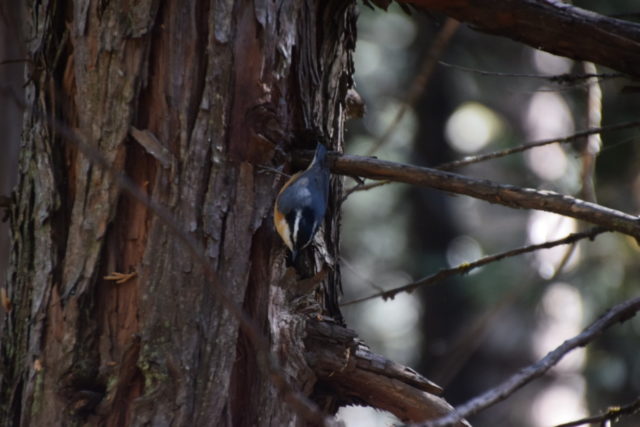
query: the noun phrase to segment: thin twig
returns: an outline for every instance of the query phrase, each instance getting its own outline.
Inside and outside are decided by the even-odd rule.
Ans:
[[[618,148],[623,145],[628,143],[635,142],[639,139],[639,135],[631,135],[631,136],[624,138],[621,139],[613,143],[607,143],[607,145],[602,147],[601,149],[601,153],[606,151],[607,152],[611,151],[610,150]]]
[[[398,293],[405,292],[412,292],[417,288],[423,286],[432,285],[445,279],[455,275],[463,275],[476,268],[493,262],[542,249],[546,249],[561,245],[570,244],[583,239],[593,239],[598,235],[609,230],[599,227],[595,227],[588,231],[577,233],[572,233],[564,238],[539,244],[525,246],[507,251],[484,257],[471,263],[463,263],[453,268],[443,269],[434,274],[409,284],[365,297],[343,303],[342,306],[350,305],[363,302],[372,299],[380,297],[386,300],[394,298]]]
[[[548,139],[523,144],[516,147],[475,156],[469,156],[462,159],[442,164],[434,167],[434,169],[443,170],[452,170],[457,168],[484,161],[503,157],[512,154],[525,151],[533,148],[556,143],[565,143],[572,142],[582,137],[596,135],[607,132],[635,127],[640,127],[640,121],[631,121],[613,125],[601,127],[580,131],[571,135],[560,138]],[[360,183],[346,190],[341,200],[342,204],[353,192],[364,191],[388,184],[394,181],[388,180],[377,183],[372,183],[368,184]],[[608,145],[603,148],[603,151],[633,140],[635,138],[631,138],[624,141]]]
[[[260,171],[265,173],[269,173],[283,177],[287,179],[291,178],[291,175],[272,167],[261,165],[257,165],[256,168]]]
[[[448,63],[443,61],[437,61],[440,65],[484,76],[489,76],[513,78],[526,78],[546,80],[555,83],[564,84],[591,79],[607,79],[627,77],[624,73],[593,73],[574,74],[566,73],[557,75],[528,74],[487,71],[455,64]]]
[[[568,353],[577,348],[586,346],[608,328],[619,322],[623,322],[633,317],[640,309],[640,296],[616,305],[585,329],[578,335],[568,339],[537,362],[522,369],[501,384],[459,406],[450,414],[437,420],[429,421],[418,425],[425,427],[438,427],[449,426],[509,397],[516,391],[528,383],[544,374],[555,365]]]
[[[363,275],[348,261],[347,261],[345,257],[341,256],[340,255],[340,259],[344,266],[348,269],[361,280],[365,282],[372,288],[380,292],[384,292],[383,287],[370,280]]]
[[[616,130],[631,128],[640,126],[640,121],[636,120],[627,122],[580,131],[568,136],[560,138],[553,138],[527,143],[511,148],[480,155],[465,157],[459,160],[448,162],[435,167],[436,169],[445,170],[450,170],[487,160],[499,158],[512,154],[525,151],[533,148],[556,143],[564,143],[571,142],[577,139],[588,136]]]
[[[478,179],[430,168],[416,166],[351,155],[331,156],[333,172],[346,175],[356,175],[367,178],[400,182],[469,196],[513,208],[543,210],[578,219],[640,239],[640,222],[637,216],[629,214],[569,196],[549,191],[496,183],[488,180]]]
[[[557,425],[554,427],[574,427],[583,425],[600,423],[602,425],[608,421],[614,421],[626,415],[632,415],[640,411],[640,397],[634,401],[626,405],[610,407],[605,411],[597,415],[592,416],[569,422]]]
[[[366,191],[371,189],[386,185],[393,181],[379,181],[367,184],[361,183],[356,185],[345,191],[345,192],[339,203],[343,203],[351,194],[361,191]]]
[[[424,91],[439,59],[442,55],[447,45],[459,26],[459,22],[451,18],[447,18],[442,28],[437,35],[429,49],[425,57],[418,73],[413,81],[406,100],[402,103],[393,120],[384,133],[366,154],[370,156],[378,150],[388,142],[407,110],[414,106]]]

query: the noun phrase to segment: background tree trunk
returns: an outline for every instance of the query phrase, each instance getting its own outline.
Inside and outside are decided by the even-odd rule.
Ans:
[[[151,210],[120,191],[114,171],[122,171],[143,191],[170,211],[178,227],[200,242],[222,285],[262,329],[296,388],[309,395],[315,380],[300,352],[302,331],[289,314],[289,298],[283,297],[284,247],[273,232],[270,210],[283,178],[260,170],[260,166],[281,167],[291,147],[312,148],[316,143],[295,138],[310,130],[334,149],[342,147],[343,99],[352,79],[351,51],[355,44],[353,3],[338,1],[168,1],[107,2],[79,1],[28,3],[27,50],[31,60],[16,206],[12,208],[12,248],[8,294],[15,307],[6,317],[2,354],[0,412],[5,425],[286,425],[298,419],[256,361],[256,350],[239,331],[238,322],[220,303],[203,268]],[[108,162],[111,172],[93,163],[60,130],[73,129]],[[324,232],[328,248],[318,265],[337,260],[337,217],[328,218]],[[331,264],[324,288],[337,284],[339,269]],[[113,273],[137,273],[128,278]]]
[[[24,70],[24,60],[23,44],[20,36],[23,14],[21,2],[8,2],[0,5],[0,64],[0,97],[7,99],[7,95],[18,98],[22,103],[22,85]],[[0,198],[8,197],[16,183],[18,150],[20,143],[21,120],[22,114],[20,107],[14,102],[2,102],[0,109],[0,130],[2,130],[2,156],[0,156]],[[0,209],[0,287],[4,288],[9,256],[9,228],[8,219],[4,207]],[[3,335],[3,323],[0,321],[0,342]],[[0,307],[0,317],[4,314],[4,309]]]

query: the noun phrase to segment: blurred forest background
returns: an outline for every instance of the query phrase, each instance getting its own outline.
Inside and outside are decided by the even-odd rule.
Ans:
[[[584,80],[557,84],[545,78],[513,76],[517,74],[548,76],[594,72],[581,63],[542,52],[513,41],[477,32],[462,24],[450,39],[423,92],[413,90],[415,80],[422,78],[433,41],[444,27],[444,18],[417,12],[408,15],[394,4],[387,13],[361,6],[356,53],[356,88],[366,103],[367,112],[363,120],[352,120],[347,135],[346,153],[365,155],[380,142],[407,99],[418,96],[392,134],[374,154],[382,159],[433,167],[463,157],[512,147],[527,142],[566,136],[589,127],[589,96],[601,99],[601,127],[638,119],[640,99],[628,79],[602,79],[590,92]],[[496,385],[578,333],[610,307],[638,293],[640,247],[634,240],[616,233],[604,233],[592,241],[588,240],[502,261],[386,301],[380,298],[342,307],[348,322],[374,350],[416,369],[445,388],[445,398],[455,406]],[[589,226],[548,212],[515,210],[462,196],[454,196],[395,183],[352,194],[343,205],[343,277],[346,302],[411,282],[446,268],[516,247],[560,238]],[[587,348],[574,351],[547,375],[520,390],[507,400],[470,419],[474,426],[552,426],[606,410],[607,406],[628,403],[640,396],[640,317],[611,329]],[[603,133],[593,178],[595,195],[589,193],[589,174],[584,165],[584,146],[600,144],[596,139],[551,145],[454,170],[469,176],[573,195],[637,215],[640,203],[640,159],[638,128]],[[638,20],[637,1],[575,1],[574,5],[603,14]],[[391,417],[362,407],[341,410],[350,426],[390,425]],[[638,426],[640,417],[634,415],[618,425]],[[597,73],[612,72],[599,66]],[[356,183],[346,180],[345,189]]]
[[[411,366],[446,388],[446,399],[455,405],[489,389],[577,333],[611,306],[637,294],[639,246],[634,240],[615,233],[605,233],[595,239],[498,262],[459,277],[384,301],[379,298],[342,307],[348,322],[373,349],[392,359]],[[396,129],[374,154],[382,159],[432,166],[469,155],[512,147],[525,142],[570,135],[589,126],[589,87],[584,81],[556,83],[544,78],[508,76],[474,71],[550,76],[572,72],[585,73],[585,65],[545,53],[509,40],[482,34],[460,25],[439,60],[466,68],[438,64],[414,106],[410,105]],[[508,209],[466,197],[392,184],[353,194],[343,204],[343,303],[407,283],[442,269],[508,249],[559,238],[585,227],[577,221],[548,213]],[[475,426],[548,426],[576,419],[637,398],[640,393],[640,317],[611,329],[585,349],[575,351],[547,375],[522,389],[508,400],[470,419]],[[351,121],[347,136],[346,153],[367,155],[384,134],[408,96],[416,94],[410,87],[424,66],[431,43],[443,27],[444,18],[415,12],[410,16],[394,5],[386,12],[361,6],[356,54],[356,85],[367,106],[365,118]],[[584,173],[585,146],[597,147],[598,141],[557,144],[473,165],[457,171],[468,175],[521,186],[552,190],[588,199],[595,196],[600,204],[636,214],[640,203],[640,176],[637,128],[603,133],[593,178],[595,193],[588,192],[589,174]],[[0,158],[0,195],[8,195],[14,184],[22,114],[7,96],[8,89],[20,93],[24,70],[21,63],[4,63],[0,68],[1,93],[0,116],[3,154]],[[600,79],[602,126],[638,119],[640,100],[629,79]],[[3,6],[0,30],[0,61],[22,58],[18,12]],[[340,415],[352,426],[390,425],[392,416],[361,408],[345,408]],[[575,5],[608,15],[624,15],[639,11],[635,0],[601,1],[576,1]],[[0,224],[0,276],[4,282],[8,247],[6,224]],[[639,425],[638,416],[621,421],[620,425]]]

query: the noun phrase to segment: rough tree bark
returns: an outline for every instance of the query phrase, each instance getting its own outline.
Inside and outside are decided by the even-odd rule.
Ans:
[[[111,2],[77,0],[64,2],[29,2],[27,40],[31,60],[19,183],[12,212],[13,236],[8,293],[14,307],[5,320],[6,332],[2,348],[1,416],[5,425],[286,425],[300,418],[278,395],[268,375],[258,367],[254,349],[239,332],[237,320],[222,307],[200,266],[149,208],[121,192],[112,173],[96,165],[56,130],[60,127],[72,129],[99,152],[113,170],[125,172],[143,191],[168,208],[179,227],[202,244],[219,280],[268,335],[288,378],[295,378],[297,387],[308,395],[316,379],[300,354],[288,354],[285,323],[289,301],[281,297],[281,279],[285,273],[284,250],[271,228],[270,210],[282,177],[262,171],[261,166],[282,167],[292,146],[312,148],[312,142],[295,138],[310,128],[335,150],[342,145],[343,100],[351,81],[351,51],[354,46],[354,3],[338,1],[161,1]],[[337,216],[325,226],[326,248],[322,262],[329,265],[326,283],[336,282]],[[301,330],[287,331],[301,342]]]

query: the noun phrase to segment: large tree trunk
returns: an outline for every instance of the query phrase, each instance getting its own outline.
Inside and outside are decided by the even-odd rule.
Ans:
[[[12,249],[8,293],[14,308],[6,317],[2,353],[0,412],[4,425],[286,425],[299,419],[259,364],[256,349],[239,330],[238,321],[222,304],[204,267],[151,208],[121,191],[115,171],[122,171],[143,191],[169,211],[177,226],[202,245],[219,282],[258,324],[295,388],[309,395],[315,379],[299,353],[302,333],[288,314],[291,300],[284,296],[285,252],[271,225],[270,209],[283,178],[263,170],[260,166],[282,167],[291,148],[313,148],[313,143],[296,137],[312,131],[333,149],[342,147],[343,102],[352,72],[350,51],[354,46],[354,4],[342,1],[266,1],[187,0],[112,2],[78,0],[63,2],[29,2],[27,40],[31,58],[17,200],[12,210]],[[331,217],[323,232],[328,249],[321,258],[330,272],[324,282],[325,290],[337,284],[337,217]],[[106,162],[108,169],[93,162],[79,138]],[[137,273],[128,278],[113,273]]]

